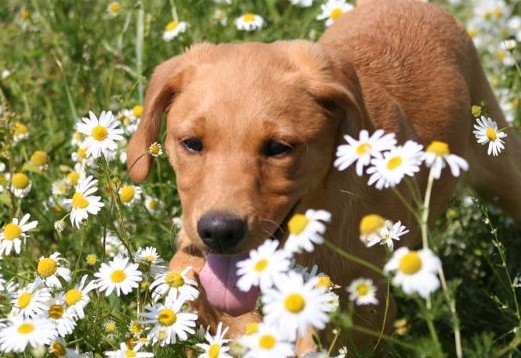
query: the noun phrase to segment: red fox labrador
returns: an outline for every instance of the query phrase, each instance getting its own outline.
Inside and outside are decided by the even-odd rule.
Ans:
[[[167,134],[165,144],[169,160],[175,171],[183,213],[183,225],[177,241],[178,248],[170,264],[174,270],[193,265],[195,278],[203,280],[203,292],[196,308],[203,323],[215,325],[220,321],[231,328],[231,336],[242,334],[246,324],[258,318],[251,305],[251,297],[236,290],[236,261],[269,237],[285,241],[284,225],[292,214],[309,208],[326,210],[334,214],[325,239],[380,267],[384,265],[384,249],[380,247],[367,248],[359,239],[359,220],[366,214],[375,213],[394,221],[400,220],[412,231],[398,243],[412,248],[420,244],[416,221],[392,191],[367,186],[367,176],[358,177],[353,168],[341,172],[334,168],[335,152],[346,134],[356,137],[363,128],[371,132],[379,128],[396,134],[400,144],[410,138],[426,146],[434,140],[448,142],[451,152],[468,159],[470,169],[464,180],[480,194],[496,203],[521,223],[521,187],[519,178],[521,141],[511,132],[506,139],[506,152],[497,157],[487,157],[485,148],[474,141],[472,130],[471,105],[485,102],[491,117],[503,128],[507,125],[482,68],[474,45],[464,29],[454,18],[435,6],[411,0],[368,0],[335,22],[316,43],[303,40],[232,44],[199,44],[159,65],[152,76],[146,96],[142,121],[128,146],[129,176],[137,182],[145,180],[150,171],[153,158],[147,155],[147,149],[158,137],[163,112],[167,113]],[[317,264],[337,285],[346,286],[356,277],[371,277],[379,283],[384,281],[362,267],[333,254],[326,247],[319,247],[312,253],[298,256],[299,264],[308,265]],[[431,223],[438,217],[455,191],[458,180],[445,172],[434,185],[430,216]],[[385,309],[382,305],[358,312],[361,323],[374,328],[381,328]],[[423,170],[415,177],[420,188],[425,188],[427,172]],[[379,289],[379,302],[385,302],[384,289]]]

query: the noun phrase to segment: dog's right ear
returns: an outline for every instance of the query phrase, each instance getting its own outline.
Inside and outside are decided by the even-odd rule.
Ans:
[[[127,166],[129,175],[133,181],[141,182],[146,179],[150,171],[152,165],[153,157],[148,154],[148,149],[151,144],[156,141],[160,131],[162,114],[166,111],[176,94],[180,92],[187,75],[186,66],[183,60],[183,56],[176,56],[162,63],[156,67],[147,90],[144,103],[144,109],[139,126],[129,142],[127,148]]]

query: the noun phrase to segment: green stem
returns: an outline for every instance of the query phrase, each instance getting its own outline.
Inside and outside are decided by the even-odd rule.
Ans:
[[[409,350],[416,351],[418,351],[418,347],[412,344],[406,343],[400,340],[388,335],[382,334],[379,332],[375,332],[372,330],[362,326],[355,325],[353,324],[350,328],[356,331],[369,335],[377,337],[381,337],[386,341],[400,346]]]
[[[441,284],[447,301],[448,302],[450,311],[452,316],[452,320],[454,335],[455,346],[456,352],[456,357],[459,358],[463,357],[461,338],[461,334],[459,321],[456,310],[456,305],[455,300],[449,292],[444,273],[442,265],[440,266],[438,272],[440,279]]]
[[[420,218],[416,211],[408,202],[403,195],[397,188],[392,188],[393,191],[397,196],[402,203],[411,213],[417,221],[420,221]]]
[[[427,185],[424,201],[422,208],[422,212],[420,224],[421,226],[421,231],[423,247],[425,249],[429,248],[428,240],[428,223],[429,211],[430,201],[432,190],[434,179],[434,166],[430,170]]]

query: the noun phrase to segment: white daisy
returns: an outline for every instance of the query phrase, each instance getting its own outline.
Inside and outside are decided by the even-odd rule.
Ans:
[[[224,338],[229,328],[222,329],[222,322],[219,322],[214,336],[211,335],[209,331],[210,326],[207,328],[205,336],[207,343],[199,343],[195,345],[205,351],[198,355],[198,358],[232,358],[232,356],[227,353],[230,348],[224,345],[231,340]]]
[[[382,227],[378,230],[378,234],[372,237],[372,239],[367,242],[367,246],[370,247],[375,245],[379,243],[382,245],[387,245],[387,246],[391,252],[394,248],[394,244],[393,240],[398,241],[400,240],[400,237],[408,233],[409,231],[405,226],[401,224],[401,220],[393,224],[391,222],[387,223]]]
[[[32,186],[32,182],[26,174],[22,173],[16,173],[11,176],[10,190],[16,197],[20,198],[24,198],[30,191]]]
[[[82,181],[86,178],[86,175],[84,167],[77,163],[74,167],[74,170],[71,171],[67,174],[65,179],[69,185],[75,187]]]
[[[62,339],[58,338],[50,342],[48,352],[53,355],[57,357],[74,358],[93,358],[93,353],[80,353],[79,348],[73,349],[65,347],[65,343]]]
[[[110,295],[115,290],[117,295],[120,296],[120,294],[126,295],[139,286],[138,282],[142,281],[142,273],[138,269],[138,264],[130,263],[128,258],[119,257],[115,257],[112,261],[107,264],[102,262],[100,270],[93,275],[98,278],[97,281],[97,287],[101,292],[105,291],[106,296]]]
[[[68,268],[63,266],[64,264],[68,264],[68,262],[65,258],[59,257],[62,255],[58,252],[54,252],[51,256],[47,257],[40,257],[37,267],[37,274],[41,277],[43,281],[48,287],[55,288],[61,288],[62,285],[58,277],[60,277],[67,282],[71,281],[72,273]]]
[[[146,262],[150,264],[159,264],[163,262],[164,261],[159,255],[156,248],[154,247],[140,247],[136,252],[134,258],[135,262],[137,263]]]
[[[13,218],[12,222],[5,225],[0,233],[0,256],[4,254],[9,255],[13,249],[18,255],[21,251],[22,240],[26,240],[28,236],[26,232],[33,229],[38,225],[38,221],[33,221],[29,222],[30,214],[25,214],[20,221],[16,218]]]
[[[163,297],[169,296],[187,301],[193,301],[199,297],[199,292],[197,288],[197,282],[189,278],[187,274],[192,268],[191,266],[187,266],[182,272],[172,271],[158,274],[152,283],[149,288],[152,293],[152,299],[156,302]]]
[[[321,5],[322,13],[317,16],[317,20],[326,20],[325,25],[329,27],[331,25],[343,14],[346,12],[353,10],[354,7],[348,3],[344,0],[328,0],[327,3]]]
[[[129,185],[124,185],[118,190],[119,197],[122,203],[127,206],[130,206],[136,202],[140,201],[141,200],[141,196],[142,190],[139,186]]]
[[[438,257],[436,257],[432,251],[428,249],[424,249],[416,251],[411,251],[405,247],[401,247],[393,253],[392,257],[384,267],[384,272],[395,272],[392,282],[395,286],[400,286],[406,294],[419,293],[423,298],[427,298],[429,294],[437,290],[440,285],[437,275],[438,271],[441,266],[441,263]]]
[[[358,140],[348,135],[343,136],[347,143],[339,146],[336,153],[337,158],[334,163],[334,166],[340,171],[344,170],[356,162],[356,172],[358,176],[363,176],[364,167],[370,164],[371,158],[381,158],[383,151],[391,150],[396,144],[395,134],[391,133],[385,134],[382,129],[377,129],[370,137],[367,130],[362,130]]]
[[[490,118],[482,116],[480,118],[476,118],[477,124],[474,125],[475,130],[473,132],[478,143],[484,145],[488,143],[489,144],[487,152],[488,155],[498,156],[501,151],[505,149],[503,138],[504,138],[508,135],[506,133],[498,129],[497,123]]]
[[[253,31],[261,28],[265,25],[265,21],[264,20],[261,16],[251,13],[247,13],[237,18],[236,18],[234,22],[237,29],[245,31]]]
[[[262,297],[264,317],[265,322],[279,329],[283,337],[293,341],[297,335],[302,336],[307,332],[308,328],[313,327],[319,329],[323,329],[329,320],[328,312],[330,312],[331,307],[329,303],[323,287],[316,287],[318,279],[312,279],[305,282],[300,274],[290,271],[288,274],[280,275],[277,281],[274,282],[274,288],[266,290]]]
[[[354,302],[358,305],[378,304],[378,301],[376,297],[376,287],[371,279],[363,278],[359,278],[352,281],[351,284],[347,287],[347,291],[349,294],[349,300]]]
[[[87,156],[91,156],[97,159],[102,153],[105,150],[113,151],[117,149],[116,141],[124,140],[122,134],[124,130],[117,128],[119,125],[110,111],[106,112],[102,110],[99,120],[93,112],[89,112],[89,118],[83,117],[81,122],[76,125],[77,131],[86,135],[86,137],[80,146],[87,147]]]
[[[183,21],[179,22],[175,21],[170,21],[166,26],[163,35],[163,40],[168,41],[169,41],[176,37],[180,34],[186,31],[186,30],[189,26],[189,24],[188,23]]]
[[[64,203],[72,206],[70,217],[72,225],[79,228],[80,224],[86,219],[87,219],[89,214],[93,215],[97,215],[98,213],[104,205],[101,201],[101,197],[92,195],[98,190],[97,186],[98,180],[94,180],[92,175],[83,180],[76,186],[75,191],[71,199],[64,200]]]
[[[30,160],[31,164],[32,164],[40,170],[44,170],[48,168],[49,162],[49,158],[46,152],[39,150],[37,150],[31,155]]]
[[[433,179],[440,179],[442,169],[449,165],[452,175],[456,177],[460,176],[460,170],[468,171],[468,162],[464,159],[454,154],[451,154],[447,143],[438,141],[433,141],[422,155],[422,159],[428,168],[429,166],[433,172]]]
[[[19,289],[13,293],[11,302],[12,306],[12,315],[30,318],[36,317],[46,311],[46,303],[51,297],[51,293],[50,289],[46,287],[42,287],[42,282],[40,279],[36,279],[35,281],[22,288]]]
[[[371,175],[367,185],[375,184],[376,188],[380,190],[384,188],[393,187],[400,183],[405,175],[412,176],[420,170],[421,158],[423,146],[413,141],[408,141],[402,146],[398,146],[383,154],[383,158],[375,158],[370,161],[372,166],[367,169],[367,173]]]
[[[65,179],[61,179],[54,181],[52,184],[51,190],[53,195],[56,196],[63,196],[67,194],[69,190],[70,186],[68,181]]]
[[[149,146],[148,151],[149,154],[154,157],[158,157],[162,155],[163,153],[162,147],[160,143],[156,142],[154,142]]]
[[[239,278],[237,282],[237,286],[241,291],[248,292],[254,286],[260,286],[261,290],[265,290],[273,286],[274,281],[282,274],[288,271],[291,265],[290,258],[287,252],[283,250],[277,250],[279,242],[274,240],[266,240],[263,244],[256,249],[249,251],[249,258],[237,263],[237,274]]]
[[[313,3],[314,0],[289,0],[293,6],[294,5],[301,7],[310,7]]]
[[[127,249],[122,245],[120,240],[116,234],[111,231],[107,231],[104,236],[100,237],[101,244],[104,245],[105,250],[105,254],[110,257],[121,256],[125,256],[125,257],[129,256]]]
[[[22,140],[27,139],[29,135],[29,131],[27,126],[24,124],[20,122],[16,122],[13,127],[13,140],[14,144],[15,144]]]
[[[120,358],[127,358],[131,357],[136,358],[143,358],[154,357],[154,353],[148,352],[138,352],[143,347],[143,343],[140,342],[132,346],[127,345],[127,343],[120,343],[120,349],[115,351],[109,351],[105,352],[105,357]]]
[[[326,230],[326,226],[324,223],[331,222],[331,215],[329,212],[322,210],[316,210],[308,209],[305,214],[296,214],[289,220],[288,225],[289,235],[286,241],[284,248],[289,254],[300,253],[304,250],[311,253],[314,249],[314,245],[321,244],[324,242],[323,236]]]
[[[107,7],[106,12],[113,16],[118,16],[121,11],[121,6],[119,2],[111,2]]]
[[[181,310],[185,302],[184,300],[180,299],[175,300],[167,299],[164,304],[160,304],[152,306],[145,307],[145,312],[141,313],[142,323],[154,325],[147,336],[152,344],[159,342],[160,346],[176,343],[178,341],[184,341],[188,339],[188,334],[195,334],[195,329],[197,317],[195,313]]]
[[[57,332],[60,337],[64,337],[69,334],[73,332],[76,326],[77,322],[75,314],[71,311],[67,310],[62,292],[55,297],[50,300],[46,302],[47,307],[46,311],[46,315],[49,320],[53,323],[55,328]]]
[[[88,277],[86,274],[81,279],[79,284],[64,293],[64,300],[67,307],[67,310],[77,315],[79,319],[85,318],[84,309],[90,301],[89,292],[98,287],[97,286],[95,281],[90,281],[86,286],[85,284]]]
[[[295,357],[295,349],[293,344],[292,344],[282,337],[279,330],[275,329],[275,328],[265,324],[256,324],[252,326],[251,333],[241,338],[241,344],[245,346],[248,350],[244,355],[244,358],[278,358]]]
[[[23,318],[19,316],[15,316],[10,319],[8,325],[0,330],[0,351],[7,353],[10,352],[15,352],[20,353],[24,351],[27,346],[36,347],[49,344],[56,336],[56,331],[51,321],[43,318],[36,318],[32,319],[28,318]]]
[[[145,207],[150,214],[153,215],[154,215],[159,212],[160,206],[160,202],[157,198],[149,196],[145,196],[145,202],[144,200]]]

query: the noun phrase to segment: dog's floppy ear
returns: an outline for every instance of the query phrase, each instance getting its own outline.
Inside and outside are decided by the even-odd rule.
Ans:
[[[145,97],[143,114],[139,125],[136,131],[130,140],[127,147],[127,166],[130,177],[135,181],[140,182],[146,179],[150,171],[153,159],[147,152],[150,145],[157,140],[161,126],[161,119],[162,115],[167,109],[173,98],[181,89],[186,77],[185,65],[182,56],[176,56],[164,62],[157,66],[153,74]]]
[[[329,111],[342,117],[343,121],[341,125],[345,132],[357,133],[362,129],[372,130],[373,126],[369,118],[362,94],[360,83],[354,67],[350,62],[337,59],[337,55],[329,48],[323,45],[306,41],[293,41],[294,45],[292,52],[293,57],[299,67],[305,74],[307,84],[306,89],[315,99]]]

